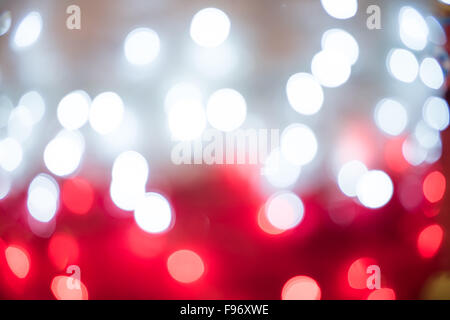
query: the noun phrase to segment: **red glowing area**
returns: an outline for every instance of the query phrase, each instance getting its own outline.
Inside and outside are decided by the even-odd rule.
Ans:
[[[284,286],[282,290],[282,300],[321,300],[321,290],[317,282],[313,279],[309,277],[305,276],[296,276],[288,281]]]
[[[88,292],[86,287],[80,280],[67,276],[57,276],[53,278],[50,288],[53,294],[57,300],[88,300]]]
[[[370,277],[371,273],[369,275],[367,272],[368,267],[376,264],[375,260],[370,258],[360,258],[353,262],[349,268],[348,273],[348,282],[350,286],[354,289],[367,289],[367,279]]]
[[[385,146],[384,151],[384,158],[387,166],[393,171],[399,173],[403,172],[411,166],[409,164],[404,157],[402,149],[405,138],[401,137],[399,138],[394,138],[388,141]]]
[[[259,210],[258,215],[258,224],[261,229],[266,233],[272,235],[278,235],[283,233],[285,231],[275,227],[271,224],[267,218],[265,210],[265,206],[264,206]]]
[[[423,190],[425,197],[429,202],[434,203],[441,201],[445,193],[446,185],[446,180],[443,174],[439,171],[435,171],[429,174],[428,174],[424,181],[423,186]]]
[[[133,225],[128,231],[126,235],[126,239],[132,252],[138,256],[144,258],[148,258],[153,257],[160,253],[164,249],[166,238],[162,235],[153,235],[145,232],[137,226]]]
[[[27,252],[23,249],[17,246],[8,246],[5,251],[5,255],[7,263],[11,270],[17,277],[21,279],[25,278],[28,274],[30,269],[30,260]]]
[[[65,181],[62,188],[62,199],[63,203],[67,209],[76,214],[80,214],[80,215],[88,213],[92,206],[94,198],[94,192],[92,187],[90,183],[82,178],[74,178]]]
[[[199,255],[192,251],[188,250],[181,250],[173,253],[168,259],[167,265],[170,275],[176,280],[183,283],[190,283],[194,282],[200,278],[203,274],[205,269],[204,264],[202,260]]]
[[[79,255],[79,247],[77,242],[75,238],[68,234],[63,233],[59,233],[54,235],[51,239],[49,243],[48,250],[48,254],[50,259],[54,266],[60,270],[62,270],[68,265],[76,263],[78,259]]]
[[[420,254],[423,258],[430,258],[434,256],[437,252],[442,244],[443,238],[444,233],[442,227],[436,224],[424,228],[426,229],[421,231],[418,237],[417,244],[418,250]]]
[[[382,289],[377,289],[370,293],[367,299],[368,300],[395,300],[396,298],[394,290],[389,288],[380,288]]]

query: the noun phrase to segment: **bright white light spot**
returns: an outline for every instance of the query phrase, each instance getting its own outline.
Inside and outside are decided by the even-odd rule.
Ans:
[[[145,185],[147,182],[149,173],[149,169],[148,164],[146,160],[140,153],[133,151],[128,151],[122,153],[115,159],[112,170],[112,179],[117,182],[124,183],[131,185]]]
[[[435,44],[440,46],[444,45],[447,41],[447,39],[445,31],[441,24],[436,18],[432,16],[428,16],[426,19],[427,24],[429,29],[429,41],[430,41]]]
[[[298,73],[291,76],[288,81],[286,87],[286,91],[289,102],[293,109],[302,114],[309,115],[317,113],[323,105],[324,97],[323,89],[317,80],[311,75],[307,73]]]
[[[37,12],[31,12],[22,20],[15,32],[13,39],[14,39],[14,43],[17,48],[24,48],[29,46],[36,42],[40,35],[42,27],[42,20],[41,15]]]
[[[155,193],[147,193],[137,204],[134,214],[135,221],[140,228],[149,233],[161,233],[167,230],[171,225],[173,219],[172,215],[172,211],[169,203],[166,198],[159,194]]]
[[[389,176],[383,171],[374,170],[367,172],[359,179],[356,190],[357,196],[362,205],[369,208],[374,209],[382,207],[387,204],[390,200],[393,194],[393,184]]]
[[[417,77],[419,70],[419,65],[417,60],[413,53],[407,50],[403,49],[394,49],[389,53],[387,61],[388,70],[392,76],[401,81],[407,83],[412,83]]]
[[[293,124],[285,129],[282,134],[281,141],[281,151],[286,160],[296,165],[305,165],[312,161],[315,157],[317,153],[318,149],[318,143],[314,133],[310,128],[305,125],[301,124]]]
[[[423,147],[427,149],[430,149],[436,146],[440,141],[440,136],[439,131],[434,129],[430,127],[423,121],[419,121],[416,126],[415,128],[414,135],[417,141]]]
[[[194,85],[190,83],[185,82],[181,82],[173,86],[168,92],[165,99],[165,109],[167,113],[173,106],[180,104],[187,104],[192,103],[197,104],[201,104],[203,99],[202,93],[199,88]]]
[[[221,10],[214,8],[206,8],[195,14],[191,23],[190,32],[191,38],[199,45],[203,47],[216,47],[220,45],[228,38],[231,24],[227,15]]]
[[[13,109],[13,105],[11,100],[5,95],[1,95],[0,98],[0,129],[3,128],[8,125],[8,120],[9,122],[10,115]]]
[[[427,124],[431,127],[437,130],[442,131],[446,129],[449,124],[449,108],[447,102],[443,99],[439,97],[431,97],[426,100],[424,105],[423,112],[423,117]]]
[[[145,184],[132,184],[115,180],[113,180],[110,187],[110,195],[112,200],[117,207],[123,210],[128,211],[133,211],[136,207],[139,200],[145,196]]]
[[[331,16],[337,19],[348,19],[354,17],[358,9],[358,5],[357,0],[321,0],[322,5],[326,12]]]
[[[426,160],[427,156],[427,151],[424,147],[420,145],[418,141],[412,137],[408,137],[404,142],[402,146],[402,153],[404,157],[407,162],[414,166],[417,166],[421,164]]]
[[[424,49],[426,47],[429,31],[427,24],[425,20],[419,12],[411,7],[408,6],[401,8],[399,16],[399,27],[400,37],[402,41],[405,45],[411,49],[419,51]]]
[[[384,99],[380,102],[379,102],[375,110],[375,121],[379,129],[388,134],[394,136],[396,136],[402,133],[406,127],[408,122],[408,115],[406,110],[404,106],[398,102],[394,100],[390,99]]]
[[[350,77],[351,73],[351,66],[349,62],[349,59],[344,56],[341,52],[333,50],[323,50],[315,55],[312,60],[311,67],[312,73],[319,82],[324,86],[333,88],[338,87],[342,85],[347,82]]]
[[[341,29],[330,29],[323,34],[321,43],[322,45],[322,49],[326,51],[339,52],[343,56],[347,58],[349,64],[353,65],[357,62],[359,55],[359,47],[358,43],[352,35],[345,31]]]
[[[425,58],[422,62],[420,68],[420,77],[423,83],[427,86],[432,89],[437,89],[441,88],[444,83],[444,74],[442,69],[439,63],[436,59],[432,58]]]
[[[293,193],[289,192],[282,192],[272,196],[266,203],[266,215],[269,222],[276,228],[282,230],[288,230],[294,228],[300,224],[303,219],[304,215],[304,206],[301,200],[298,196]]]
[[[207,117],[211,126],[221,131],[228,132],[238,129],[245,121],[247,112],[247,106],[244,97],[238,92],[232,89],[222,89],[213,93],[209,99],[207,105]]]
[[[88,121],[89,117],[89,110],[91,101],[89,95],[85,92],[80,90],[72,92],[65,96],[60,102],[58,106],[57,112],[57,116],[60,123],[63,127],[69,130],[76,130],[80,128]]]
[[[34,178],[29,187],[28,190],[27,207],[30,214],[34,219],[45,223],[50,221],[54,218],[59,206],[59,196],[60,192],[59,187],[55,180],[50,176],[45,174],[41,174]]]
[[[105,135],[112,132],[118,128],[121,124],[123,119],[124,111],[124,105],[122,100],[119,95],[113,92],[106,92],[98,95],[93,101],[91,107],[89,121],[92,128],[100,134]]]
[[[28,139],[32,132],[33,126],[33,122],[32,115],[29,109],[24,106],[19,106],[14,108],[10,114],[8,122],[8,136],[18,140],[18,141],[22,142]]]
[[[20,100],[18,105],[26,107],[29,111],[30,112],[33,124],[35,124],[39,122],[43,117],[45,113],[46,109],[45,102],[41,95],[37,92],[35,91],[31,91],[22,96]]]
[[[146,28],[138,28],[129,33],[125,41],[124,47],[125,55],[127,59],[131,64],[138,65],[146,65],[150,63],[158,56],[160,49],[160,40],[158,34],[154,31],[150,29]]]
[[[283,157],[279,148],[272,151],[266,160],[265,165],[263,171],[264,175],[271,185],[277,188],[286,188],[292,185],[296,182],[300,175],[301,171],[301,166],[292,164]]]
[[[362,162],[358,161],[351,161],[342,166],[338,174],[338,185],[340,189],[346,196],[351,197],[355,197],[357,194],[357,186],[360,179],[364,174],[368,172],[368,170]]]
[[[11,172],[17,169],[22,162],[23,154],[22,148],[20,144],[15,139],[11,138],[6,138],[0,142],[0,166],[6,171]]]
[[[75,131],[62,130],[54,139],[49,142],[44,151],[44,162],[49,171],[58,176],[66,176],[75,172],[79,167],[84,151],[85,146],[83,137],[79,132]]]
[[[11,189],[11,180],[9,176],[3,171],[4,170],[0,171],[0,200],[2,200],[7,197]]]
[[[169,128],[171,132],[173,140],[184,141],[189,141],[200,137],[206,126],[206,117],[203,105],[200,101],[187,99],[185,100],[179,100],[171,106],[168,112],[168,120]]]

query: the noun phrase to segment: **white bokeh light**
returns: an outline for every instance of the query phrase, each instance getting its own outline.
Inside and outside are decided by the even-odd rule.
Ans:
[[[160,41],[159,37],[157,33],[151,29],[145,28],[139,28],[130,32],[127,37],[125,41],[124,47],[125,55],[128,61],[132,64],[141,66],[146,65],[150,63],[155,60],[159,53],[160,49]]]
[[[408,163],[414,166],[418,166],[424,162],[426,160],[427,156],[427,150],[416,140],[414,136],[409,136],[404,142],[402,146],[402,152],[403,156]]]
[[[414,54],[407,50],[403,49],[394,49],[390,51],[387,60],[387,64],[388,70],[392,76],[401,81],[407,83],[411,83],[416,80],[419,72],[419,64]]]
[[[31,45],[37,41],[40,35],[42,28],[42,19],[41,15],[37,12],[31,12],[22,20],[17,28],[13,37],[14,45],[17,48],[23,48],[27,47]]]
[[[166,198],[161,195],[157,193],[147,193],[144,197],[139,200],[136,206],[134,213],[134,217],[137,224],[140,228],[146,232],[151,233],[161,233],[167,231],[170,227],[173,221],[172,210],[170,204]]]
[[[414,130],[414,136],[418,143],[423,147],[427,149],[431,149],[437,145],[440,141],[440,135],[438,130],[434,129],[429,126],[423,121],[419,121],[416,126]]]
[[[172,135],[172,139],[178,141],[188,141],[197,139],[201,136],[206,126],[206,114],[203,105],[201,101],[191,100],[179,100],[171,106],[168,111],[168,124]]]
[[[213,93],[210,97],[207,104],[207,118],[212,127],[221,131],[228,132],[238,129],[245,121],[247,113],[247,106],[244,98],[238,91],[231,89],[222,89]]]
[[[0,36],[1,36],[7,33],[9,30],[11,26],[12,19],[11,18],[11,12],[9,11],[5,11],[0,14]]]
[[[445,80],[443,71],[438,61],[434,58],[426,57],[422,62],[420,66],[420,77],[423,83],[427,86],[432,89],[440,89],[444,83]]]
[[[93,101],[91,107],[89,118],[90,124],[93,129],[100,134],[104,135],[112,132],[118,128],[121,124],[123,120],[124,112],[124,105],[122,100],[119,95],[113,92],[106,92],[98,95]]]
[[[356,15],[358,8],[358,4],[357,0],[321,0],[321,4],[327,13],[334,18],[339,19],[347,19],[351,18]]]
[[[11,100],[5,95],[1,95],[0,98],[0,129],[6,127],[8,124],[9,118],[11,113],[13,109],[13,104]]]
[[[187,104],[191,103],[198,104],[202,104],[203,98],[202,92],[198,87],[191,83],[187,82],[180,82],[171,87],[168,92],[165,98],[165,111],[167,112],[174,106],[185,103]]]
[[[15,170],[19,167],[22,162],[23,156],[23,151],[21,146],[19,142],[12,138],[6,138],[0,142],[0,166],[6,171],[11,172]]]
[[[78,168],[81,162],[84,153],[85,145],[84,139],[80,132],[74,131],[62,130],[54,139],[49,142],[44,151],[44,163],[49,171],[58,176],[67,176],[73,174]]]
[[[405,129],[407,125],[408,121],[408,115],[406,110],[404,106],[398,102],[394,100],[390,99],[384,99],[380,102],[379,102],[375,110],[375,121],[379,129],[388,134],[394,136],[401,134]]]
[[[399,27],[400,37],[402,41],[408,48],[419,51],[424,49],[427,44],[429,32],[428,26],[425,20],[419,12],[411,7],[407,6],[402,8],[401,9],[399,15]]]
[[[219,46],[228,38],[231,24],[227,15],[222,11],[216,8],[207,8],[201,10],[193,17],[190,29],[190,34],[195,43],[201,46],[210,48]]]
[[[362,205],[368,208],[374,209],[382,207],[388,203],[392,197],[394,189],[392,181],[388,175],[385,172],[377,170],[369,171],[362,175],[358,182],[357,186],[356,191],[357,196]]]
[[[447,41],[447,38],[446,33],[440,22],[434,17],[429,15],[426,19],[427,24],[429,29],[429,35],[428,40],[433,43],[437,45],[443,46]]]
[[[311,67],[312,73],[316,79],[320,82],[320,84],[326,87],[335,88],[340,86],[347,82],[350,77],[351,73],[351,65],[349,62],[349,58],[344,56],[341,52],[333,50],[323,50],[315,55],[312,60]]]
[[[149,169],[148,164],[145,158],[139,153],[135,151],[127,151],[122,153],[115,159],[112,170],[112,180],[133,185],[145,185],[147,182],[149,173]]]
[[[431,97],[426,100],[423,109],[423,117],[426,123],[431,127],[437,130],[442,131],[446,129],[449,125],[449,107],[446,101],[439,97]]]
[[[318,143],[314,133],[310,128],[305,125],[301,124],[293,124],[285,129],[282,134],[281,139],[281,150],[282,154],[285,159],[293,164],[298,165],[305,165],[311,162],[315,157],[317,153],[318,149]]]
[[[30,136],[32,132],[33,126],[33,119],[32,115],[30,111],[27,107],[20,105],[12,110],[9,117],[8,122],[8,126],[7,130],[8,132],[8,136],[22,142],[26,141]]]
[[[344,57],[348,58],[348,63],[353,65],[357,62],[359,55],[359,47],[358,43],[353,36],[349,33],[341,29],[330,29],[323,34],[321,42],[322,49],[326,51],[338,52]]]
[[[132,184],[116,180],[113,180],[110,187],[110,195],[113,202],[117,207],[125,211],[133,211],[136,207],[136,205],[140,199],[144,197],[145,193],[145,184]]]
[[[33,125],[34,124],[38,123],[43,117],[46,111],[46,107],[45,102],[41,95],[36,91],[32,91],[23,95],[20,99],[18,105],[26,108],[29,110],[31,117]]]
[[[265,177],[271,185],[277,188],[286,188],[292,186],[296,182],[299,177],[301,173],[301,166],[292,164],[283,157],[279,148],[276,148],[270,153],[265,162],[263,173]]]
[[[1,200],[5,199],[8,195],[11,189],[11,183],[12,185],[11,179],[7,173],[5,171],[1,170],[0,171],[0,200]]]
[[[351,197],[355,197],[357,194],[357,186],[360,179],[368,170],[366,166],[362,162],[354,160],[346,163],[342,167],[339,171],[338,176],[338,185],[340,189],[346,196]]]
[[[304,215],[304,207],[303,203],[299,197],[293,193],[289,192],[281,192],[272,196],[266,203],[266,214],[267,218],[271,225],[278,229],[283,230],[287,230],[292,229],[299,225],[303,219]]]
[[[288,81],[286,87],[286,91],[289,103],[293,109],[301,114],[310,115],[317,113],[322,107],[324,100],[324,93],[322,88],[318,81],[311,74],[305,73],[298,73],[291,76]]]
[[[89,110],[91,101],[89,95],[85,92],[80,90],[72,92],[66,95],[60,102],[57,109],[57,116],[60,123],[65,129],[71,130],[75,130],[80,128],[88,121],[89,117]]]
[[[30,214],[35,220],[46,223],[51,221],[54,217],[59,207],[59,196],[60,192],[59,187],[55,180],[50,176],[45,174],[41,174],[33,179],[28,189],[27,203],[27,207]]]

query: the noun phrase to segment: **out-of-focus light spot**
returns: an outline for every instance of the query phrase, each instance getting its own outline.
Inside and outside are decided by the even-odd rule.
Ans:
[[[359,258],[352,263],[348,270],[348,282],[351,288],[356,289],[367,289],[367,281],[368,277],[367,268],[372,265],[376,265],[375,259],[370,258]]]
[[[384,153],[384,158],[388,167],[392,170],[399,173],[403,172],[408,169],[410,165],[406,160],[403,155],[402,148],[405,138],[403,137],[399,137],[391,139],[386,143]]]
[[[25,249],[19,247],[15,245],[11,245],[6,248],[5,253],[6,261],[8,265],[11,270],[17,277],[21,279],[25,278],[28,274],[30,269],[30,259],[28,254]]]
[[[437,45],[443,46],[447,41],[447,39],[445,31],[441,24],[436,18],[432,16],[428,16],[426,19],[427,24],[429,29],[429,35],[428,40]]]
[[[321,300],[321,290],[318,283],[313,279],[309,277],[305,276],[296,276],[287,281],[282,290],[281,296],[282,300]]]
[[[29,110],[31,117],[33,125],[39,122],[43,117],[46,111],[46,107],[45,102],[41,95],[36,91],[31,91],[22,96],[19,101],[19,106],[25,107]]]
[[[426,163],[431,164],[435,163],[436,162],[441,159],[442,153],[442,142],[440,137],[437,138],[439,138],[436,144],[431,147],[431,148],[427,150],[427,156],[425,160]]]
[[[172,105],[168,111],[168,120],[169,128],[171,132],[173,140],[186,141],[194,140],[201,136],[206,126],[206,114],[203,105],[200,101],[190,100],[179,100],[176,104]]]
[[[445,177],[442,173],[438,171],[434,171],[427,175],[424,181],[423,186],[423,192],[426,198],[429,202],[434,203],[439,202],[443,197],[445,193],[446,187],[446,181]]]
[[[347,19],[352,18],[356,14],[358,9],[358,5],[357,0],[342,0],[338,1],[334,0],[321,0],[322,5],[325,10],[328,14],[334,18],[339,19]]]
[[[92,207],[94,199],[94,191],[91,185],[87,180],[77,177],[70,179],[65,181],[62,187],[62,201],[66,208],[70,210],[71,212],[82,215],[88,213]]]
[[[419,121],[416,126],[414,132],[414,136],[418,143],[423,147],[427,149],[430,149],[434,147],[438,144],[440,143],[440,136],[439,131],[436,130],[430,127],[423,121]]]
[[[420,205],[423,201],[424,198],[421,187],[422,183],[421,179],[414,175],[406,175],[402,177],[402,178],[399,184],[397,194],[399,200],[402,205],[407,211],[414,212]]]
[[[119,208],[125,211],[133,211],[136,207],[139,200],[145,196],[145,184],[129,184],[124,182],[120,182],[116,180],[113,180],[110,187],[110,196],[114,204]]]
[[[358,161],[352,161],[345,164],[340,170],[338,174],[338,184],[340,189],[343,193],[349,197],[356,197],[356,190],[359,179],[369,170],[366,167],[362,162]]]
[[[127,231],[126,236],[126,240],[132,252],[139,257],[144,258],[149,258],[154,257],[163,251],[166,247],[166,243],[167,239],[164,235],[156,235],[147,233],[139,228],[138,226],[132,225]]]
[[[17,169],[22,162],[23,154],[22,148],[20,144],[15,139],[9,138],[0,141],[0,166],[6,171],[11,172]]]
[[[46,223],[53,219],[59,207],[59,193],[60,195],[59,187],[55,180],[50,176],[45,174],[41,174],[33,179],[28,189],[27,206],[29,212],[32,217],[38,221]]]
[[[427,227],[421,231],[418,237],[417,242],[418,251],[423,258],[431,258],[436,255],[441,245],[443,240],[444,232],[441,226],[437,224],[435,224]]]
[[[13,105],[11,100],[5,95],[1,95],[0,98],[0,129],[3,128],[8,125],[8,121],[11,113],[13,109]]]
[[[296,195],[290,192],[282,192],[276,194],[269,198],[266,204],[266,215],[269,222],[276,228],[282,230],[287,230],[292,229],[299,225],[303,219],[304,215],[304,206],[300,198]]]
[[[2,200],[7,197],[11,189],[11,180],[9,176],[2,170],[0,170],[0,200]]]
[[[207,47],[209,48],[218,46],[225,42],[229,35],[231,24],[227,15],[221,10],[214,8],[207,8],[199,11],[193,18],[190,29],[190,34],[195,43],[203,47]]]
[[[286,188],[294,184],[297,180],[301,173],[301,166],[293,164],[285,159],[282,155],[280,149],[278,148],[272,151],[266,160],[263,173],[266,178],[270,184],[277,188]]]
[[[423,117],[427,124],[431,127],[437,130],[443,131],[448,127],[449,123],[449,108],[447,102],[443,99],[439,97],[431,97],[427,99],[424,105],[423,112]]]
[[[377,289],[371,292],[368,296],[367,300],[395,300],[396,298],[396,296],[394,290],[389,288],[380,288],[382,289]]]
[[[205,49],[205,48],[198,46],[191,48],[187,56],[190,65],[195,68],[195,72],[210,79],[220,79],[235,74],[235,73],[241,65],[245,64],[246,54],[247,53],[240,51],[241,49],[236,43],[225,42],[224,44],[217,47]]]
[[[432,89],[437,89],[441,88],[444,83],[444,74],[442,69],[439,63],[436,59],[428,57],[423,60],[420,67],[420,77],[423,83],[427,86]]]
[[[86,92],[79,90],[70,93],[63,98],[60,102],[57,109],[57,116],[60,123],[63,127],[69,130],[76,130],[80,128],[88,121],[89,117],[89,110],[91,101],[89,96]]]
[[[266,233],[272,235],[277,235],[281,234],[285,232],[285,230],[282,230],[275,227],[271,224],[267,217],[266,208],[264,204],[258,212],[257,220],[258,222],[259,227]]]
[[[354,65],[357,61],[359,56],[359,47],[358,43],[353,36],[349,33],[341,29],[330,29],[323,34],[321,42],[322,49],[326,51],[339,52],[343,56],[347,58],[350,65]]]
[[[100,134],[104,135],[112,132],[118,128],[121,124],[123,119],[124,111],[124,105],[122,100],[119,95],[113,92],[106,92],[98,95],[93,101],[91,107],[89,119],[91,125],[94,130]]]
[[[429,29],[425,20],[419,12],[413,8],[408,6],[406,6],[401,8],[399,15],[399,27],[400,37],[402,41],[405,45],[411,49],[419,51],[424,49],[426,47],[429,33]]]
[[[419,71],[419,64],[414,54],[407,50],[403,49],[393,49],[389,54],[387,60],[387,68],[391,75],[400,81],[407,83],[411,83],[417,78]]]
[[[379,129],[388,134],[394,136],[396,136],[402,133],[406,127],[408,122],[408,115],[406,110],[404,106],[398,102],[394,100],[390,99],[384,99],[380,102],[379,102],[375,110],[375,121]]]
[[[56,219],[54,219],[48,222],[42,222],[37,220],[31,215],[27,215],[27,224],[30,230],[35,236],[46,239],[49,239],[55,231],[56,227]]]
[[[205,268],[204,264],[200,256],[196,253],[192,251],[188,250],[180,250],[175,252],[168,258],[167,265],[168,270],[171,276],[177,281],[183,283],[191,283],[197,281],[204,274]]]
[[[53,278],[50,288],[53,294],[57,300],[88,300],[88,291],[85,285],[79,280],[73,277],[65,276],[57,276]]]
[[[318,149],[318,143],[314,133],[310,128],[305,125],[301,124],[293,124],[285,129],[282,134],[281,141],[281,150],[282,154],[285,159],[293,164],[298,165],[305,165],[311,162],[315,157],[317,153]]]
[[[393,184],[389,176],[385,172],[377,170],[373,170],[367,172],[359,179],[356,190],[357,196],[361,204],[368,208],[374,209],[382,207],[388,203],[392,197],[394,188],[393,189]]]
[[[418,141],[412,137],[408,137],[404,142],[402,146],[402,152],[404,157],[407,162],[414,166],[417,166],[421,164],[426,160],[427,156],[427,151],[424,147],[420,145]]]
[[[157,193],[148,193],[138,201],[134,213],[134,217],[137,224],[140,228],[149,233],[160,233],[164,232],[168,230],[172,224],[173,220],[172,211],[171,207],[167,199],[161,195]]]
[[[445,4],[450,5],[450,0],[439,0],[440,2]]]
[[[51,261],[55,267],[59,270],[63,270],[69,265],[77,263],[79,255],[79,247],[77,242],[75,238],[69,234],[65,233],[57,233],[51,237],[48,247],[48,254]]]
[[[228,132],[238,129],[245,121],[247,112],[247,106],[244,97],[238,92],[232,89],[222,89],[213,93],[209,99],[207,105],[207,117],[211,126],[221,131]]]
[[[288,81],[286,87],[286,91],[289,102],[293,109],[301,114],[310,115],[317,113],[322,107],[324,100],[324,93],[322,88],[318,81],[311,74],[305,73],[298,73],[291,76]]]
[[[11,26],[11,21],[12,21],[11,17],[11,13],[10,11],[6,11],[0,14],[0,36],[1,36],[7,33],[9,30]]]
[[[49,142],[44,151],[44,162],[49,171],[58,176],[67,176],[74,173],[78,168],[84,153],[85,144],[83,136],[77,131],[62,130],[54,139]]]
[[[127,59],[131,64],[138,65],[146,65],[152,62],[158,56],[160,49],[160,40],[158,34],[154,31],[150,29],[146,28],[139,28],[130,32],[127,37],[125,41],[124,47],[125,55]]]
[[[333,50],[323,50],[315,55],[312,60],[311,67],[312,73],[316,79],[320,82],[320,84],[326,87],[335,88],[340,86],[347,82],[350,77],[351,73],[351,65],[348,58],[339,51]]]
[[[31,12],[21,21],[13,37],[14,44],[16,48],[23,48],[27,47],[31,45],[37,41],[40,35],[42,27],[42,19],[41,15],[37,12]]]
[[[173,107],[179,104],[188,104],[192,103],[197,104],[202,104],[203,97],[200,89],[193,84],[186,82],[181,82],[171,87],[167,94],[165,98],[165,111],[167,112]]]
[[[12,110],[9,117],[8,122],[8,136],[17,140],[23,142],[29,138],[32,132],[33,126],[33,119],[32,115],[30,111],[27,107],[20,105]]]

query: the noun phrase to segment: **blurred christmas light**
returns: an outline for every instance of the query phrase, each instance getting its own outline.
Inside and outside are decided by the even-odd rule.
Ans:
[[[0,129],[3,128],[8,125],[8,121],[11,113],[13,109],[13,104],[9,97],[5,95],[0,95]]]
[[[134,217],[137,224],[141,229],[149,233],[161,233],[167,231],[171,226],[174,220],[172,210],[170,204],[165,197],[157,193],[148,193],[137,202],[134,213]]]
[[[326,31],[323,35],[321,40],[322,50],[334,52],[337,52],[344,57],[347,58],[350,65],[354,65],[357,61],[359,57],[359,47],[358,43],[353,36],[349,33],[341,29],[331,29]]]
[[[285,230],[282,230],[275,227],[269,222],[266,212],[266,205],[263,205],[259,211],[258,210],[257,220],[259,227],[266,233],[272,235],[277,235],[281,234],[285,232]]]
[[[200,46],[209,48],[221,45],[229,37],[231,23],[226,13],[216,8],[205,8],[196,13],[192,20],[190,31],[191,38]]]
[[[322,107],[324,100],[324,93],[322,88],[318,81],[311,75],[307,73],[297,73],[290,77],[286,85],[286,91],[289,102],[293,109],[301,114],[310,115],[317,113]]]
[[[414,166],[417,166],[421,164],[426,160],[427,156],[427,150],[422,146],[420,144],[415,138],[410,136],[406,139],[405,140],[402,146],[402,152],[404,157],[407,162]]]
[[[9,117],[8,124],[8,136],[22,142],[26,141],[30,136],[32,132],[33,126],[33,117],[30,110],[25,106],[20,105],[12,110]]]
[[[186,141],[194,140],[200,137],[206,126],[206,115],[203,104],[199,101],[189,99],[185,100],[179,100],[173,105],[172,105],[168,111],[168,120],[169,128],[171,132],[173,140]]]
[[[315,77],[320,83],[322,85],[326,87],[335,88],[340,86],[347,82],[350,77],[351,73],[351,66],[349,58],[344,55],[341,51],[337,50],[333,50],[324,50],[318,53],[314,56],[312,60],[311,67],[312,73]]]
[[[367,289],[367,280],[369,276],[367,272],[368,267],[372,265],[377,265],[376,261],[372,258],[363,257],[365,258],[360,258],[354,261],[350,266],[348,270],[348,282],[351,288],[356,289]]]
[[[418,11],[411,7],[407,6],[401,8],[399,15],[399,27],[400,37],[402,41],[408,48],[419,51],[423,50],[426,47],[429,34],[429,30],[426,21]]]
[[[40,35],[43,23],[41,15],[37,12],[31,12],[22,20],[17,28],[13,37],[14,47],[19,49],[31,46],[33,44],[37,41]]]
[[[92,103],[90,113],[89,120],[92,127],[95,131],[102,135],[108,134],[112,132],[118,128],[122,122],[124,113],[124,105],[122,100],[119,95],[113,92],[104,92],[95,97]]]
[[[63,184],[61,193],[62,195],[62,201],[65,207],[74,213],[82,215],[88,213],[93,205],[94,197],[94,191],[90,183],[86,180],[82,178],[76,177],[65,181]]]
[[[40,174],[33,179],[28,189],[27,206],[29,212],[32,217],[37,220],[45,223],[51,221],[54,217],[59,207],[59,193],[60,195],[59,187],[55,180],[51,176],[44,174]]]
[[[170,255],[167,262],[167,267],[170,274],[174,279],[182,283],[191,283],[196,281],[201,278],[205,271],[205,267],[203,261],[200,256],[196,253],[190,250],[179,250]]]
[[[321,0],[321,4],[327,13],[334,18],[339,19],[348,19],[354,17],[357,12],[358,8],[358,4],[357,0],[338,0],[340,1],[332,0]]]
[[[420,77],[423,83],[427,86],[432,89],[437,89],[441,88],[444,83],[444,74],[442,69],[439,63],[436,59],[428,57],[423,60],[420,66]]]
[[[48,245],[48,255],[51,261],[55,267],[59,270],[63,270],[69,265],[76,263],[78,259],[80,250],[77,242],[75,238],[69,234],[65,233],[57,233],[52,236]]]
[[[165,100],[165,111],[169,112],[171,108],[180,104],[191,104],[189,103],[198,104],[202,104],[203,98],[202,93],[198,87],[191,83],[187,82],[180,82],[170,88],[166,95]]]
[[[282,154],[279,148],[275,148],[277,149],[272,150],[265,162],[265,165],[263,169],[263,173],[268,182],[273,186],[277,188],[286,188],[293,185],[299,177],[301,172],[301,166],[293,164],[285,159]]]
[[[433,171],[427,175],[423,183],[423,192],[426,198],[429,202],[434,203],[439,202],[443,197],[445,193],[446,189],[446,181],[445,177],[441,172],[437,171]]]
[[[357,193],[357,186],[358,182],[363,175],[369,170],[367,168],[362,162],[354,160],[356,161],[350,161],[343,165],[339,172],[338,177],[338,184],[340,189],[343,193],[349,197],[355,197]]]
[[[11,189],[11,180],[7,173],[2,170],[0,170],[0,200],[1,200],[5,199],[8,195]]]
[[[57,116],[60,123],[63,127],[69,130],[76,130],[82,127],[89,119],[89,111],[91,102],[89,96],[86,92],[79,90],[70,93],[63,98],[60,102],[57,109]]]
[[[86,287],[83,282],[78,279],[72,277],[66,276],[57,276],[53,278],[51,283],[50,288],[53,294],[57,300],[88,300],[88,291]]]
[[[8,32],[11,26],[11,12],[9,11],[5,11],[0,14],[0,36],[2,36]]]
[[[283,131],[281,138],[281,153],[285,159],[295,165],[305,165],[311,162],[316,156],[318,149],[318,143],[314,133],[308,126],[301,124],[292,124]]]
[[[365,173],[359,180],[357,185],[356,192],[358,198],[362,205],[368,208],[375,209],[380,208],[387,204],[390,200],[393,194],[393,184],[389,176],[385,172],[377,170],[373,170]]]
[[[444,29],[441,24],[436,18],[432,16],[428,16],[426,19],[427,24],[429,29],[429,35],[428,40],[433,43],[437,45],[444,45],[447,41],[447,37]]]
[[[437,130],[443,131],[448,127],[449,123],[449,108],[447,102],[443,99],[439,97],[431,97],[426,100],[423,109],[423,117],[429,126]]]
[[[155,60],[159,53],[160,49],[160,40],[158,34],[154,31],[150,29],[146,28],[139,28],[130,32],[127,37],[125,41],[124,47],[125,55],[128,61],[132,64],[141,66],[146,65],[150,63]]]
[[[396,296],[394,290],[389,288],[380,288],[382,289],[377,289],[371,292],[368,297],[367,300],[396,300]]]
[[[25,278],[28,274],[30,269],[30,260],[28,252],[24,249],[20,247],[15,245],[11,245],[6,248],[5,253],[6,261],[8,265],[11,270],[17,277],[21,279]]]
[[[243,96],[235,90],[231,89],[222,89],[213,93],[208,100],[206,112],[207,112],[207,118],[212,127],[221,131],[228,132],[238,129],[245,121],[247,112],[247,105]]]
[[[41,95],[36,91],[32,91],[25,94],[20,98],[18,106],[24,107],[30,112],[32,123],[33,125],[39,122],[44,116],[46,111],[46,107],[45,102]]]
[[[287,281],[282,290],[281,296],[282,300],[321,300],[321,290],[319,284],[313,279],[309,277],[305,276],[296,276]]]
[[[377,104],[375,111],[375,121],[380,130],[392,136],[396,136],[402,133],[405,129],[408,123],[408,115],[406,110],[404,106],[398,102],[394,100],[390,99],[384,99]]]
[[[276,228],[280,230],[287,230],[292,229],[299,225],[303,219],[304,215],[304,207],[303,203],[299,197],[293,193],[289,192],[281,192],[274,195],[267,200],[266,205],[266,215],[269,222]]]
[[[423,258],[431,258],[436,254],[440,247],[442,243],[444,233],[442,227],[436,224],[427,227],[420,232],[417,240],[417,244],[418,250],[420,254]]]
[[[440,140],[440,136],[439,131],[429,127],[424,121],[419,121],[416,126],[414,130],[414,136],[418,143],[423,147],[428,150],[434,147],[438,144]]]
[[[19,167],[22,162],[23,156],[23,151],[21,145],[15,139],[7,138],[0,141],[0,166],[6,171],[11,172],[15,170]]]
[[[417,60],[413,53],[407,50],[403,49],[394,49],[390,51],[387,60],[387,64],[388,70],[392,76],[401,81],[407,83],[411,83],[416,80],[419,72],[419,65]]]

